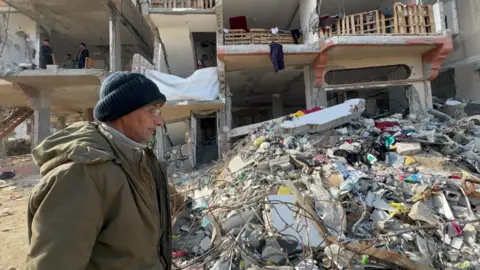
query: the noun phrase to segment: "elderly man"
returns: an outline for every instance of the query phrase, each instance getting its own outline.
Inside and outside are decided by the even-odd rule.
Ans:
[[[164,123],[160,110],[166,99],[154,82],[139,73],[117,72],[105,79],[100,90],[100,99],[94,110],[95,117],[100,123],[81,122],[71,125],[44,140],[32,153],[35,163],[40,167],[42,179],[33,191],[29,200],[28,221],[30,248],[27,258],[27,269],[44,270],[66,269],[147,270],[171,269],[172,243],[171,227],[172,213],[168,194],[175,190],[168,186],[166,172],[146,144],[156,129]]]

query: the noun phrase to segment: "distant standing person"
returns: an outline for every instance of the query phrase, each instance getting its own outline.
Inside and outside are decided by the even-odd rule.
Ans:
[[[53,63],[53,51],[51,47],[50,48],[49,40],[47,39],[45,39],[40,49],[40,58],[39,67],[42,69],[46,69],[47,67],[47,65],[52,65]]]
[[[71,54],[66,54],[67,58],[67,59],[62,65],[63,68],[70,69],[75,69],[76,67],[75,61],[72,58]]]
[[[86,44],[84,43],[80,43],[80,47],[79,52],[77,57],[78,67],[80,69],[86,68],[85,67],[86,58],[89,57],[89,51],[86,47]]]

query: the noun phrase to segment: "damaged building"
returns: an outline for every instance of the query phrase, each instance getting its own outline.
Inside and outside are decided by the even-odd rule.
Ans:
[[[101,2],[90,0],[88,10],[76,8],[69,2],[62,3],[64,10],[57,5],[39,4],[35,0],[23,1],[10,0],[4,4],[0,11],[7,16],[21,16],[33,26],[23,30],[11,23],[7,36],[19,32],[26,33],[15,36],[15,44],[28,44],[28,53],[17,52],[16,60],[2,66],[7,71],[0,86],[0,99],[4,106],[33,108],[23,117],[32,121],[33,146],[51,133],[50,123],[58,122],[61,129],[63,120],[92,119],[92,109],[98,98],[99,85],[109,71],[128,70],[143,72],[163,87],[162,91],[171,91],[164,109],[166,128],[159,128],[156,137],[156,151],[161,159],[172,155],[172,150],[187,158],[191,167],[217,159],[230,147],[230,142],[262,123],[304,110],[309,111],[342,103],[348,99],[361,98],[366,100],[366,114],[373,115],[392,110],[418,112],[418,118],[424,109],[432,107],[432,89],[430,81],[436,78],[444,60],[452,49],[452,34],[445,22],[445,4],[441,1],[422,6],[413,0],[345,1],[324,0],[272,1],[197,0],[193,1],[167,0],[135,1],[130,0]],[[78,42],[85,42],[90,51],[91,63],[86,69],[62,69],[53,66],[46,70],[32,69],[22,70],[15,67],[23,60],[38,65],[38,47],[44,38],[50,38],[57,63],[68,53],[76,54]]]
[[[93,120],[93,108],[98,100],[99,86],[109,71],[130,70],[134,54],[141,54],[148,58],[153,58],[154,39],[150,27],[143,17],[140,8],[136,1],[84,1],[80,2],[60,1],[49,3],[42,1],[0,1],[1,46],[0,67],[1,76],[0,85],[0,105],[7,109],[2,114],[0,135],[2,148],[6,145],[2,142],[19,126],[26,123],[30,126],[32,145],[36,145],[54,131],[53,127],[62,128],[66,123],[82,120]],[[80,43],[85,43],[89,53],[84,68],[62,68],[63,64],[67,59],[67,54],[71,54],[73,59],[77,58]],[[46,69],[39,69],[39,55],[40,47],[45,39],[49,39],[52,50],[53,65],[48,65]]]
[[[146,17],[155,27],[155,48],[154,61],[148,64],[158,71],[188,79],[199,68],[217,67],[219,88],[218,97],[212,98],[204,108],[188,106],[191,114],[183,119],[172,119],[169,137],[182,138],[176,142],[185,142],[189,149],[191,162],[194,167],[201,148],[198,124],[207,119],[201,111],[218,110],[209,116],[216,119],[216,139],[219,157],[228,148],[231,141],[264,122],[300,111],[336,105],[353,98],[362,98],[366,100],[366,114],[374,115],[393,110],[399,112],[410,111],[419,113],[432,106],[432,94],[430,81],[436,78],[443,61],[452,49],[452,36],[444,21],[444,3],[440,2],[429,5],[417,5],[416,1],[364,1],[360,4],[349,1],[322,1],[308,0],[272,2],[268,1],[170,1],[154,0],[143,10]],[[166,143],[164,148],[172,147],[173,143]],[[219,100],[222,108],[215,108]]]

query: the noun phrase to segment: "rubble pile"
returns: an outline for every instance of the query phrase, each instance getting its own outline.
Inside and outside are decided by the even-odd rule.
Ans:
[[[179,171],[184,171],[191,170],[191,163],[189,159],[188,149],[187,145],[177,145],[179,146],[175,146],[168,148],[166,150],[164,158],[168,165],[167,166],[168,170],[170,170],[172,174],[173,173]]]
[[[480,244],[476,234],[480,230],[478,214],[480,207],[480,184],[479,172],[480,128],[475,117],[456,119],[444,113],[431,109],[428,117],[395,114],[379,119],[368,119],[359,117],[365,106],[364,100],[355,100],[294,119],[260,125],[245,138],[232,147],[228,162],[183,178],[179,191],[186,196],[187,209],[178,215],[174,230],[174,260],[176,268],[185,269],[380,269],[476,269],[480,267]]]
[[[6,147],[7,153],[5,153],[9,156],[18,156],[23,155],[30,154],[31,150],[31,144],[30,140],[20,139],[9,139],[6,143]]]

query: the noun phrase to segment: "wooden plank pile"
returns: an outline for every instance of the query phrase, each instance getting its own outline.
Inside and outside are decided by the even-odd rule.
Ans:
[[[435,28],[433,12],[431,5],[405,5],[401,3],[394,3],[394,13],[393,17],[388,17],[378,10],[376,10],[348,15],[341,19],[337,19],[332,26],[325,29],[320,29],[319,32],[320,37],[328,37],[342,35],[418,35],[426,35],[435,33]]]
[[[152,0],[151,3],[152,7],[157,8],[171,9],[174,8],[183,8],[204,9],[210,9],[214,7],[215,5],[215,0]]]
[[[229,29],[228,33],[224,33],[224,45],[242,45],[255,44],[259,45],[264,44],[269,44],[272,42],[277,42],[283,44],[295,44],[295,41],[290,33],[282,33],[272,34],[270,29],[251,29],[247,32],[246,30],[238,29]],[[299,43],[303,43],[300,38]]]

